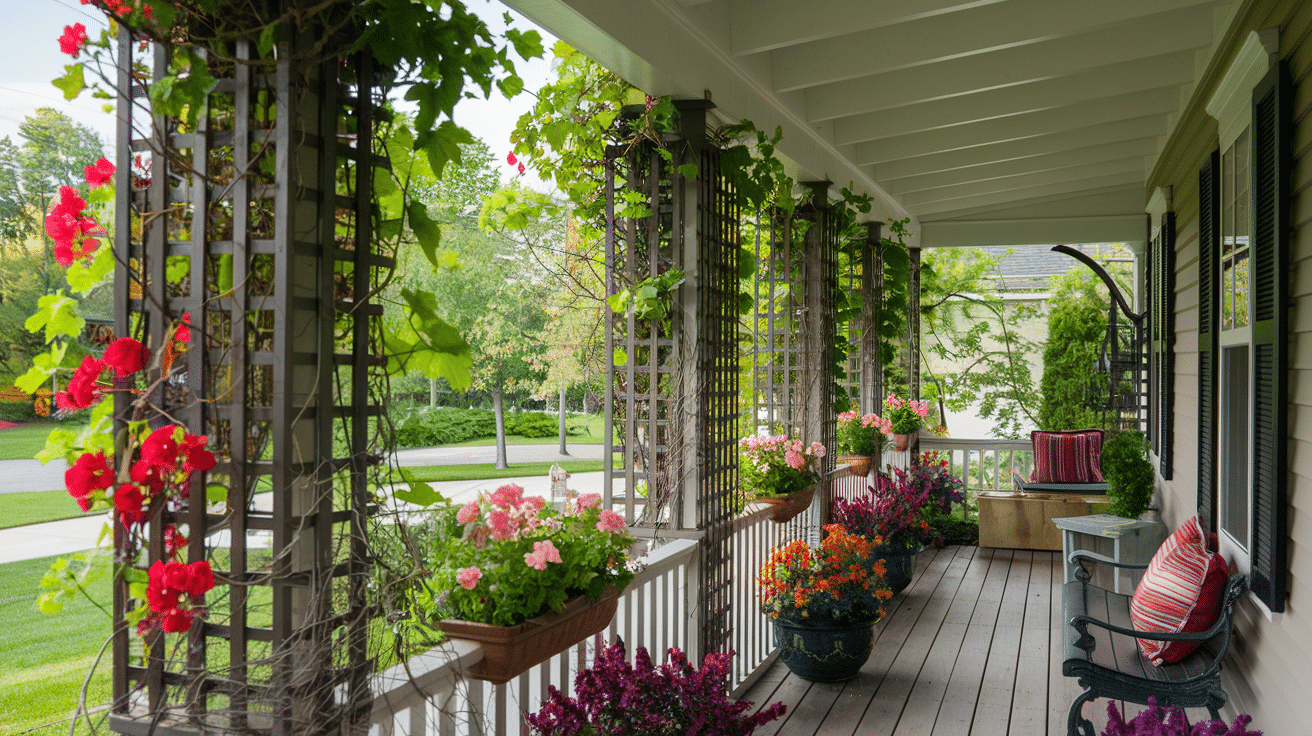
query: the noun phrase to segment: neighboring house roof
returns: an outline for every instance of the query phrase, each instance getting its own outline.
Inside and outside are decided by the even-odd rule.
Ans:
[[[999,290],[1013,291],[1047,290],[1050,278],[1084,266],[1070,256],[1052,250],[1052,245],[1021,245],[1017,246],[987,246],[980,249],[990,254],[1001,257],[999,278],[1001,282]],[[1100,243],[1096,244],[1080,244],[1071,246],[1100,260],[1109,256],[1129,256],[1128,250],[1118,253],[1125,248],[1116,243]]]

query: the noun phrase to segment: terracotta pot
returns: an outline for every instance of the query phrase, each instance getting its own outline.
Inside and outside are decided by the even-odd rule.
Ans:
[[[910,442],[911,438],[915,436],[917,432],[913,432],[909,434],[893,434],[894,444],[894,450],[901,452],[907,450]]]
[[[847,464],[851,466],[851,472],[855,475],[863,477],[868,476],[873,459],[869,456],[859,455],[840,455],[836,458],[839,464]]]
[[[595,602],[589,602],[584,595],[571,599],[560,613],[550,613],[528,620],[518,626],[499,626],[449,619],[440,622],[439,628],[450,637],[478,642],[482,647],[485,657],[464,673],[469,676],[496,684],[502,684],[579,642],[603,630],[614,617],[621,591],[615,590]]]
[[[803,512],[810,506],[817,486],[813,485],[805,489],[784,496],[754,499],[753,503],[761,504],[771,507],[770,520],[780,524],[788,522]]]

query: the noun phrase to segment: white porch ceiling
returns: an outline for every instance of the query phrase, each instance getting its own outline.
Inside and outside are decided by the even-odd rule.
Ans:
[[[1142,240],[1148,173],[1239,3],[1214,0],[559,0],[503,0],[649,93],[699,98],[709,94],[723,120],[750,119],[766,131],[782,125],[785,136],[781,149],[798,179],[829,179],[839,186],[852,182],[876,196],[875,218],[912,216],[922,246]]]

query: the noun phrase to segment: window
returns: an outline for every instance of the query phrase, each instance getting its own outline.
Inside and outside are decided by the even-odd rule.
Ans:
[[[1291,120],[1288,72],[1275,58],[1276,28],[1251,33],[1206,108],[1218,122],[1219,147],[1199,173],[1199,361],[1198,512],[1218,529],[1223,553],[1250,575],[1250,589],[1270,613],[1284,610],[1288,580],[1287,551],[1287,390],[1283,379],[1287,372],[1288,192]]]

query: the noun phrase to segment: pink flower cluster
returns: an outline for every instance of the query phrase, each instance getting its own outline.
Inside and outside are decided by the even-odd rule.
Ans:
[[[821,443],[815,441],[806,446],[801,440],[780,434],[767,436],[753,435],[740,439],[740,450],[745,458],[752,462],[760,472],[768,472],[770,456],[778,456],[781,452],[785,463],[796,470],[802,470],[812,461],[808,458],[825,458],[826,450]]]
[[[892,409],[901,409],[905,407],[919,417],[923,418],[927,416],[929,411],[929,402],[927,399],[918,401],[912,399],[904,400],[894,395],[889,395],[885,400],[885,405]]]
[[[860,420],[860,428],[867,429],[875,428],[883,434],[889,434],[891,429],[891,420],[882,418],[878,414],[872,413],[868,413],[864,415],[860,415],[857,411],[853,410],[839,414],[837,418],[840,424],[844,424]],[[927,402],[924,402],[926,405],[927,412]]]
[[[548,562],[563,563],[559,551],[550,540],[539,542],[534,542],[534,552],[524,554],[525,564],[540,571],[546,570]]]
[[[525,497],[523,488],[515,484],[507,484],[488,494],[480,494],[479,500],[465,504],[456,514],[457,522],[466,525],[466,538],[472,541],[476,547],[482,548],[489,539],[495,541],[518,540],[542,526],[554,526],[559,523],[553,520],[540,518],[539,513],[546,505],[545,498],[538,496]]]

